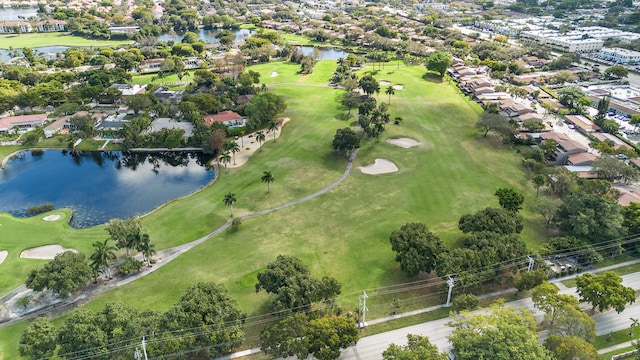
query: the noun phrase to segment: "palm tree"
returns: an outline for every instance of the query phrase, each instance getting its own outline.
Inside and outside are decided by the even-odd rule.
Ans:
[[[147,262],[147,266],[151,266],[150,259],[153,254],[155,254],[155,244],[151,243],[150,242],[150,238],[148,234],[143,234],[141,238],[141,241],[139,245],[136,250],[140,251],[142,253],[144,262]]]
[[[225,167],[225,170],[227,170],[227,166],[228,164],[231,160],[231,156],[229,152],[230,151],[226,151],[222,153],[219,159],[220,161],[224,163]]]
[[[276,135],[276,130],[278,129],[278,125],[276,121],[274,120],[273,120],[269,122],[268,127],[268,132],[273,132],[273,135],[274,141],[275,143]]]
[[[258,141],[260,146],[260,151],[262,147],[262,143],[265,141],[266,137],[265,133],[262,131],[257,131],[255,137],[257,141]]]
[[[109,265],[111,261],[115,260],[117,257],[115,252],[116,250],[115,246],[109,245],[109,239],[107,239],[102,242],[97,241],[93,243],[94,251],[90,257],[91,262],[90,264],[92,268],[96,271],[100,271],[104,274],[107,279],[111,279],[111,273]]]
[[[234,204],[237,200],[234,193],[229,193],[225,195],[223,201],[225,205],[230,207],[231,216],[233,217],[233,202]]]
[[[227,152],[231,151],[229,152],[233,153],[233,159],[234,165],[236,164],[235,157],[235,153],[239,152],[240,148],[236,141],[232,140],[228,140],[223,143],[223,149]]]
[[[261,180],[264,184],[266,182],[268,186],[268,194],[270,191],[270,183],[274,181],[275,179],[271,173],[270,171],[263,171],[263,177],[262,175]]]
[[[391,95],[394,95],[395,93],[394,89],[392,85],[390,85],[386,88],[385,92],[388,96],[388,104],[390,104],[390,99]]]

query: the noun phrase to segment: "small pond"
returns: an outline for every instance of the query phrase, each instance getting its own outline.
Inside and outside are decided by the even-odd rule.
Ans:
[[[27,20],[31,17],[37,16],[37,8],[30,8],[0,7],[0,21],[12,21]]]
[[[340,58],[345,58],[350,54],[342,50],[330,48],[318,48],[320,55],[320,60],[337,60]],[[313,55],[314,47],[310,46],[297,46],[297,47],[303,55]]]
[[[55,59],[58,53],[62,53],[70,48],[67,46],[61,46],[53,45],[55,46],[36,47],[32,48],[33,53],[37,56],[43,56],[48,59]],[[18,49],[13,49],[13,51],[6,49],[0,49],[0,60],[5,61],[9,60],[13,57],[12,54],[19,57],[23,56],[22,50]]]
[[[208,184],[214,177],[214,171],[204,166],[208,158],[200,154],[188,153],[136,154],[116,152],[79,152],[72,154],[66,151],[48,150],[40,153],[28,151],[22,153],[7,162],[4,169],[0,170],[0,211],[10,213],[16,216],[26,216],[28,208],[51,202],[57,208],[70,208],[73,212],[72,226],[76,228],[85,228],[104,223],[113,218],[127,218],[145,213],[170,200],[190,194]]]

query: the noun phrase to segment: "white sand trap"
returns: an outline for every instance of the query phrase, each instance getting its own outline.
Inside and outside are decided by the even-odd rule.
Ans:
[[[379,85],[382,86],[386,86],[390,85],[390,82],[385,80],[381,80],[380,82],[379,80]]]
[[[8,251],[7,250],[4,250],[0,251],[0,264],[2,264],[6,259],[8,255]]]
[[[420,142],[410,138],[396,138],[392,139],[387,139],[386,141],[391,144],[394,145],[404,148],[409,148],[420,145]]]
[[[53,214],[45,216],[42,220],[46,221],[51,222],[59,220],[62,216],[61,214]]]
[[[271,77],[275,77],[278,76],[278,72],[274,71],[271,73]]]
[[[404,86],[399,84],[395,84],[397,85],[393,85],[392,88],[396,90],[403,90],[404,88]]]
[[[374,175],[387,173],[398,172],[398,167],[391,161],[386,159],[376,158],[374,164],[362,167],[359,167],[360,171],[366,174]]]
[[[49,260],[54,259],[56,255],[60,254],[67,251],[78,252],[76,249],[66,248],[60,245],[54,244],[56,245],[49,245],[37,247],[25,250],[20,254],[20,258],[39,259]]]

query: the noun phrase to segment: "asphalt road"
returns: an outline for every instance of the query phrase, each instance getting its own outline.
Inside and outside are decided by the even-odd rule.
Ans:
[[[453,330],[446,325],[452,318],[445,318],[383,333],[362,338],[357,345],[342,352],[340,360],[382,359],[382,352],[392,343],[402,345],[406,344],[408,334],[416,334],[429,337],[430,341],[442,351],[448,352],[451,347],[447,338]],[[622,313],[618,314],[614,311],[609,311],[605,313],[594,316],[597,324],[597,334],[600,335],[630,327],[631,323],[630,317],[640,318],[640,302],[628,306]],[[525,307],[533,312],[539,322],[544,314],[533,307],[532,299],[528,298],[508,303],[508,304],[519,307]],[[637,290],[640,289],[640,272],[623,276],[623,284]],[[559,292],[577,295],[574,288],[564,288]],[[588,304],[583,304],[583,308],[590,308]],[[541,339],[546,335],[541,333]]]

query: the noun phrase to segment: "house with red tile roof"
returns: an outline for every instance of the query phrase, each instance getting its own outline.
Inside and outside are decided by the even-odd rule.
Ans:
[[[204,122],[207,126],[211,126],[214,123],[222,123],[227,126],[246,126],[246,121],[242,116],[238,114],[233,111],[228,110],[215,114],[205,115],[203,118]]]
[[[31,115],[10,116],[8,117],[0,118],[0,132],[6,132],[10,130],[15,127],[22,129],[32,128],[44,125],[47,119],[47,114],[33,114]]]

